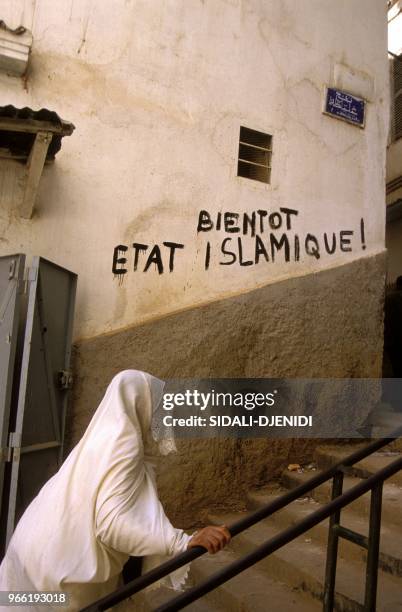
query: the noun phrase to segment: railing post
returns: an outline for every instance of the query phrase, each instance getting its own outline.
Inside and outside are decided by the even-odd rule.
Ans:
[[[377,585],[378,577],[379,546],[380,542],[381,515],[383,482],[379,482],[371,491],[369,530],[368,552],[366,570],[365,599],[364,608],[365,612],[375,612],[376,608]]]
[[[340,523],[341,510],[336,510],[330,517],[328,535],[327,552],[325,576],[324,589],[323,612],[332,612],[334,607],[335,587],[336,574],[339,537],[336,528]],[[334,475],[333,481],[331,498],[332,500],[342,494],[343,486],[343,472],[339,472]]]

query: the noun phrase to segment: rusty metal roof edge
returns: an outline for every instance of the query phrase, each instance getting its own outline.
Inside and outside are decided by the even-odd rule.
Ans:
[[[28,107],[19,109],[11,105],[0,107],[0,129],[2,124],[9,124],[8,129],[19,126],[18,131],[23,131],[24,125],[33,128],[33,132],[42,129],[57,133],[61,136],[71,135],[75,128],[73,123],[61,119],[57,113],[45,108],[36,111]]]

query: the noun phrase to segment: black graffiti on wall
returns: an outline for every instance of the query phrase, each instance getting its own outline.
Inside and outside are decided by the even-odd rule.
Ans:
[[[133,243],[132,246],[134,253],[134,261],[133,270],[137,272],[141,255],[146,255],[142,258],[142,268],[143,272],[147,272],[153,263],[160,275],[168,267],[169,273],[174,271],[176,249],[184,249],[184,244],[166,241],[162,244],[167,249],[167,253],[158,245],[153,245],[151,249],[147,244],[137,243]],[[127,273],[127,269],[126,265],[128,260],[125,255],[128,250],[128,246],[124,245],[119,245],[114,248],[112,270],[113,274],[119,275],[123,275]]]
[[[218,255],[217,264],[222,265],[232,265],[236,263],[241,266],[257,265],[260,261],[273,262],[280,260],[284,262],[297,262],[305,255],[319,260],[324,254],[333,255],[339,252],[352,252],[354,246],[353,242],[356,232],[350,229],[346,229],[318,234],[308,233],[301,235],[293,231],[294,221],[298,214],[298,210],[282,207],[277,211],[270,214],[265,209],[242,214],[231,212],[217,213],[216,218],[212,218],[209,212],[205,210],[200,211],[198,221],[197,232],[204,232],[223,231],[230,234],[237,234],[237,237],[229,236],[223,239],[218,249]],[[210,269],[212,246],[209,240],[206,245],[204,265],[205,269]],[[360,247],[364,250],[366,246],[365,242],[364,219],[360,220]]]
[[[204,270],[209,270],[213,261],[216,265],[228,266],[236,264],[243,267],[257,265],[263,262],[269,263],[282,262],[298,262],[307,258],[319,259],[322,257],[351,252],[357,248],[366,249],[364,218],[361,218],[359,230],[347,228],[317,233],[307,232],[302,234],[297,231],[296,222],[300,211],[281,206],[277,211],[257,210],[249,213],[219,212],[213,215],[206,210],[201,210],[198,215],[197,234],[205,234],[208,239],[206,243],[203,264]],[[160,245],[156,244],[152,245],[135,242],[131,245],[133,263],[131,269],[135,272],[139,271],[146,272],[153,268],[160,274],[174,271],[178,255],[186,246],[182,243],[165,241]],[[122,279],[129,269],[129,246],[121,244],[114,247],[112,267],[112,273]],[[220,241],[212,243],[210,235],[224,233],[225,237]]]

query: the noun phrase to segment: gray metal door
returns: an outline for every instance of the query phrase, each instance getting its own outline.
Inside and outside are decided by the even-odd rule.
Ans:
[[[25,261],[25,256],[20,254],[0,258],[0,443],[1,447],[0,462],[0,505],[3,500],[3,491],[5,467],[8,458],[8,439],[12,394],[15,361],[21,305],[22,285]]]
[[[7,517],[7,545],[16,524],[22,513],[44,483],[57,471],[62,458],[65,418],[67,397],[66,390],[69,386],[70,378],[69,370],[75,296],[77,276],[71,272],[37,256],[28,272],[29,292],[27,314],[15,424],[10,440],[13,448],[9,498]]]

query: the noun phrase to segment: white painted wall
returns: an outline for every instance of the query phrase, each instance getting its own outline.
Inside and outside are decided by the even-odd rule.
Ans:
[[[108,2],[61,0],[2,0],[0,15],[10,26],[24,25],[33,30],[34,42],[29,77],[25,86],[20,79],[0,75],[0,104],[52,109],[77,126],[73,136],[66,138],[53,166],[45,168],[34,219],[21,220],[15,207],[10,170],[0,183],[0,255],[20,251],[44,256],[80,274],[76,318],[76,337],[95,335],[278,280],[338,265],[384,250],[384,188],[389,99],[387,61],[386,3],[382,0],[156,0],[115,0]],[[207,236],[196,232],[199,210],[249,212],[260,209],[276,212],[282,206],[300,211],[288,236],[316,234],[322,244],[322,233],[352,229],[352,251],[317,258],[301,253],[301,261],[266,263],[244,267],[218,265],[217,247],[228,234],[211,231],[212,257],[209,271],[203,265]],[[130,269],[121,285],[111,272],[113,250],[116,245],[135,242],[151,244],[172,241],[186,244],[176,259],[175,272],[159,275],[152,265],[147,273],[132,271],[132,250],[128,262]],[[265,185],[235,176],[239,125],[273,134],[272,183]],[[337,85],[368,99],[365,130],[322,114],[323,85]],[[361,249],[360,218],[365,218],[366,250]],[[246,257],[253,249],[251,238],[244,241]]]
[[[397,55],[399,55],[402,51],[402,41],[401,37],[402,19],[402,2],[399,0],[394,4],[388,12],[388,50]]]

